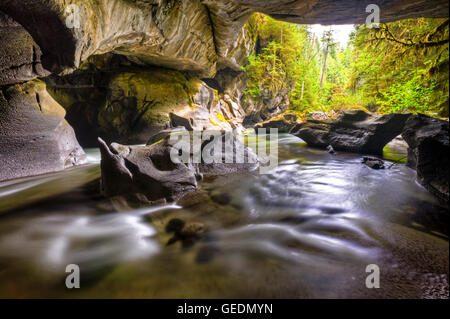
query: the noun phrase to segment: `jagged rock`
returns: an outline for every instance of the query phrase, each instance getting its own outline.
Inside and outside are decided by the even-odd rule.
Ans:
[[[417,115],[409,118],[401,135],[409,145],[407,165],[416,169],[418,182],[443,201],[449,202],[449,122],[424,115]]]
[[[31,80],[37,77],[47,76],[49,72],[43,69],[40,59],[42,54],[39,48],[34,42],[32,38],[26,30],[19,24],[1,12],[0,13],[0,86],[14,84]]]
[[[173,139],[168,135],[158,142],[145,146],[127,146],[113,143],[109,146],[99,137],[99,141],[102,158],[101,162],[102,178],[102,191],[105,196],[143,194],[149,202],[165,199],[169,202],[178,200],[182,195],[197,188],[199,180],[205,175],[220,175],[233,173],[241,171],[251,171],[259,167],[258,157],[249,149],[244,146],[233,136],[233,154],[235,154],[237,147],[241,147],[245,154],[245,163],[226,163],[222,153],[220,157],[222,162],[212,163],[205,163],[203,156],[200,163],[194,163],[192,154],[203,154],[208,153],[214,156],[216,149],[210,147],[212,138],[204,138],[198,151],[192,148],[192,133],[184,129],[171,134],[180,136]],[[187,156],[187,160],[177,162],[172,160],[171,153],[178,154],[183,151]],[[188,136],[187,140],[180,139],[182,133]],[[225,143],[223,143],[221,152],[225,151]],[[219,132],[223,140],[226,134]]]
[[[291,133],[299,137],[311,146],[325,148],[330,145],[336,150],[367,154],[382,155],[383,147],[402,132],[405,123],[410,114],[390,114],[379,116],[367,113],[361,110],[353,110],[345,112],[336,119],[323,121],[315,120],[309,120],[292,128]]]
[[[363,158],[362,163],[366,164],[369,167],[373,169],[383,169],[385,168],[384,161],[380,159],[373,157],[366,156],[364,157]]]
[[[27,83],[13,85],[7,88],[1,88],[0,96],[0,180],[6,180],[58,171],[74,165],[85,163],[87,157],[77,142],[73,129],[64,119],[65,111],[46,91],[44,83],[37,79]]]

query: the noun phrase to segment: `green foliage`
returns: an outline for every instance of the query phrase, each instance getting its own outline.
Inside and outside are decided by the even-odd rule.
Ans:
[[[384,113],[405,112],[422,113],[426,113],[433,109],[433,105],[431,104],[434,99],[433,95],[434,91],[434,83],[432,82],[428,87],[424,86],[421,80],[421,76],[406,77],[407,81],[401,81],[395,82],[385,90],[380,93],[380,97],[377,101],[380,107],[377,111]]]
[[[383,113],[398,112],[429,113],[448,114],[448,68],[449,58],[448,35],[448,19],[425,19],[411,19],[380,25],[380,29],[369,29],[363,25],[357,27],[352,39],[354,61],[350,66],[349,86],[367,99],[374,99],[379,106],[378,112]]]
[[[438,114],[448,117],[448,91],[449,87],[448,72],[449,67],[448,26],[448,19],[411,19],[380,25],[380,29],[369,29],[365,25],[355,26],[355,30],[347,47],[343,48],[333,41],[333,33],[331,29],[320,39],[311,33],[308,26],[301,26],[278,21],[261,14],[254,14],[246,26],[260,46],[258,52],[249,56],[247,65],[243,68],[248,76],[248,87],[245,93],[248,98],[259,103],[265,98],[282,94],[288,95],[290,109],[297,112],[320,111],[335,111],[358,108],[382,113],[403,112]],[[324,80],[321,85],[322,71]]]

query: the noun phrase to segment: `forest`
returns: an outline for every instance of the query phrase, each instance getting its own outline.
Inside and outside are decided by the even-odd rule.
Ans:
[[[432,18],[407,19],[389,23],[382,23],[372,27],[356,24],[346,47],[335,41],[332,26],[320,38],[312,32],[310,26],[293,24],[278,21],[261,14],[254,14],[246,25],[249,32],[263,48],[248,57],[249,63],[243,67],[248,77],[247,98],[256,99],[261,98],[261,90],[266,89],[276,93],[286,89],[289,93],[289,109],[300,114],[312,111],[330,112],[357,108],[382,114],[398,112],[405,113],[421,113],[441,117],[448,117],[449,32],[449,20]]]

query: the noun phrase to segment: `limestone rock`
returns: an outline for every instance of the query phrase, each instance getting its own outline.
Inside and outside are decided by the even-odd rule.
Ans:
[[[102,159],[101,163],[102,177],[102,192],[107,196],[125,195],[129,194],[138,193],[143,194],[150,201],[154,201],[164,199],[171,201],[177,200],[182,194],[197,189],[197,181],[201,176],[195,166],[191,164],[179,163],[173,163],[170,158],[170,152],[172,145],[164,143],[160,143],[149,146],[125,146],[114,143],[108,147],[104,141],[100,139],[99,141]]]
[[[6,180],[58,171],[76,165],[86,162],[86,156],[77,141],[73,130],[64,119],[65,111],[47,92],[44,83],[37,79],[27,83],[14,85],[7,88],[2,88],[0,94],[0,180]]]

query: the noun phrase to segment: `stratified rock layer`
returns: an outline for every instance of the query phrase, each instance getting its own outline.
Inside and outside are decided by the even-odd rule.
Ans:
[[[44,83],[38,80],[34,80],[25,84],[19,84],[4,88],[0,92],[0,180],[5,180],[57,171],[85,162],[85,154],[79,145],[75,137],[74,131],[64,119],[65,111],[46,91]]]
[[[345,112],[336,119],[323,121],[315,120],[309,120],[292,128],[291,133],[303,139],[308,145],[316,147],[325,148],[330,145],[336,150],[367,154],[371,154],[378,155],[382,154],[383,147],[402,132],[405,123],[410,114],[390,114],[379,116],[367,113],[361,110],[353,110]]]
[[[433,118],[423,115],[411,116],[406,123],[402,136],[409,145],[408,154],[408,165],[416,169],[418,182],[443,201],[449,202],[449,122],[444,120]]]

